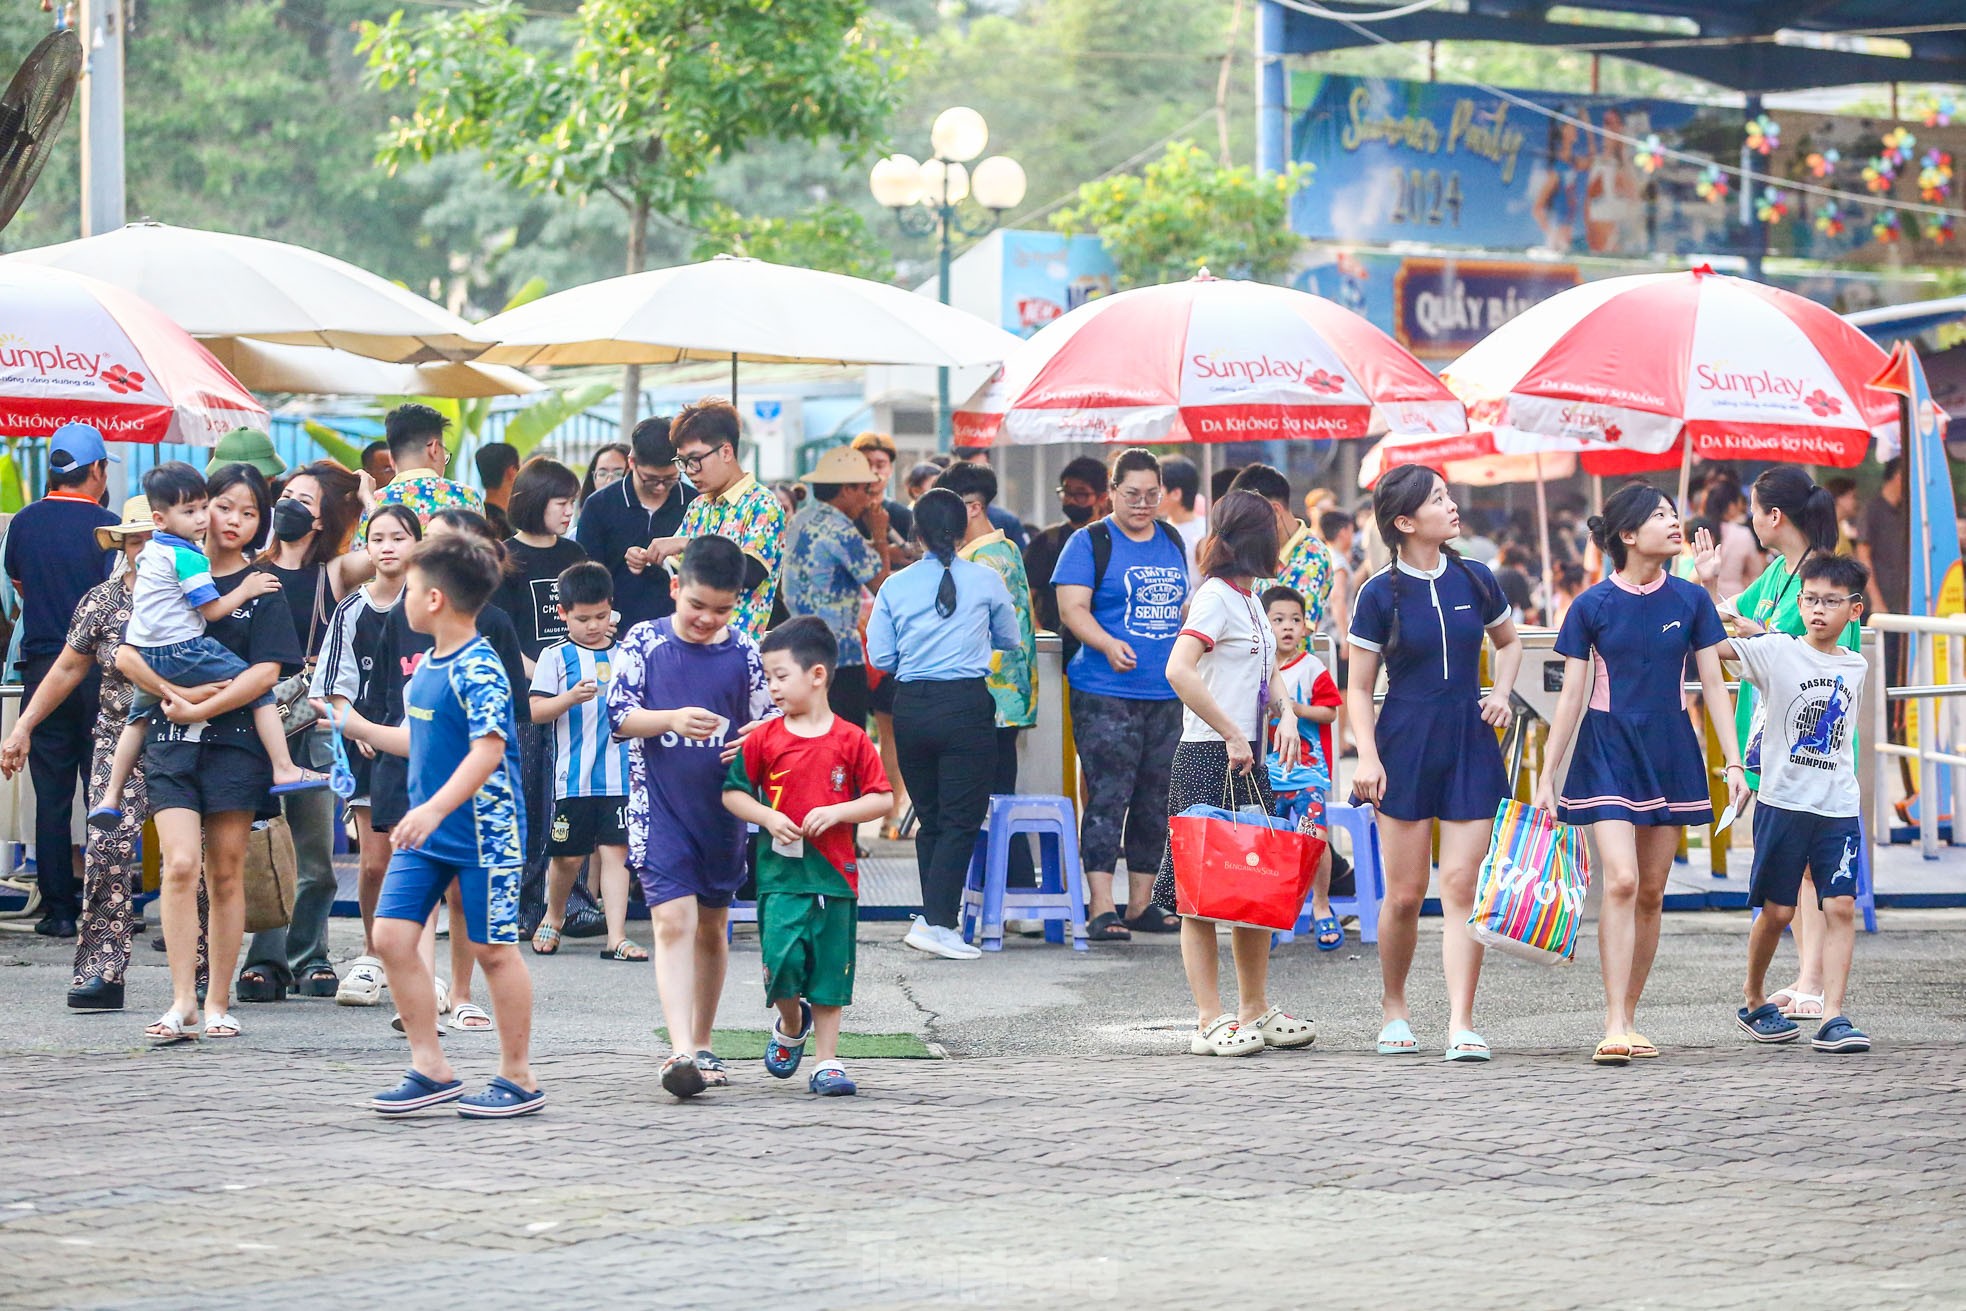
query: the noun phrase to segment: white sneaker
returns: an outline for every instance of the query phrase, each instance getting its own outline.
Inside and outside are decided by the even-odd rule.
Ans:
[[[972,959],[981,956],[980,950],[963,942],[954,930],[938,926],[931,926],[920,916],[916,916],[904,940],[905,945],[928,954],[952,960]]]
[[[382,966],[378,959],[366,955],[357,958],[340,980],[335,997],[336,1004],[343,1006],[372,1006],[379,1005],[386,982]]]

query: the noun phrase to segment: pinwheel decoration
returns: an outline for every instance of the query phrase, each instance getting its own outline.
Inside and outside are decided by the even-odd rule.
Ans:
[[[1916,145],[1916,137],[1907,129],[1900,125],[1884,135],[1882,142],[1885,156],[1890,160],[1894,167],[1900,167],[1910,160]]]
[[[1755,207],[1757,217],[1764,225],[1773,226],[1783,221],[1789,215],[1790,199],[1786,192],[1779,189],[1768,189],[1757,194]]]
[[[1921,161],[1922,165],[1918,180],[1922,199],[1931,203],[1943,202],[1949,195],[1953,177],[1952,158],[1949,153],[1935,149],[1927,152]]]
[[[1648,174],[1656,172],[1664,161],[1664,149],[1662,141],[1657,134],[1648,134],[1636,148],[1633,159],[1636,166]]]
[[[1701,199],[1716,203],[1724,201],[1730,192],[1729,183],[1726,176],[1717,164],[1709,164],[1704,169],[1696,185],[1696,193]]]
[[[1818,179],[1826,178],[1834,172],[1841,159],[1840,152],[1833,147],[1824,151],[1812,153],[1807,156],[1805,162],[1812,176]]]
[[[1890,192],[1895,185],[1897,170],[1890,156],[1877,156],[1866,162],[1862,175],[1867,190],[1875,194],[1885,194]]]
[[[1922,120],[1925,127],[1942,127],[1949,126],[1957,107],[1952,96],[1942,96],[1934,100],[1924,102]]]
[[[1944,245],[1953,240],[1956,235],[1953,216],[1949,213],[1938,216],[1929,226],[1927,234],[1934,244]]]
[[[1765,113],[1748,121],[1746,125],[1746,143],[1749,148],[1764,156],[1772,154],[1780,145],[1780,124]]]
[[[1882,211],[1873,219],[1871,231],[1873,239],[1880,243],[1889,244],[1898,241],[1902,233],[1900,217],[1896,211],[1887,209]]]
[[[1817,233],[1827,237],[1836,237],[1843,234],[1845,226],[1835,203],[1827,203],[1816,211],[1813,222]]]

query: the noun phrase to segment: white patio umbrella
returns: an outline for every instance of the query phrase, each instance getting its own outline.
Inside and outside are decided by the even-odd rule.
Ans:
[[[367,396],[425,396],[464,399],[527,394],[541,390],[543,385],[517,369],[466,362],[442,361],[423,364],[392,364],[346,352],[315,346],[292,346],[234,337],[208,338],[202,343],[239,380],[254,391],[318,395]]]
[[[1000,362],[1018,346],[1020,339],[977,316],[875,281],[732,256],[719,256],[710,261],[606,279],[544,297],[475,325],[479,340],[489,344],[479,362],[512,365],[639,365],[695,360],[730,360],[734,378],[737,362],[900,364],[959,367]]]
[[[158,307],[196,338],[241,337],[292,345],[328,347],[396,364],[471,359],[483,348],[466,321],[438,305],[357,266],[301,246],[237,235],[142,222],[91,238],[23,251],[6,257],[10,261],[49,266],[87,275],[129,290]]]

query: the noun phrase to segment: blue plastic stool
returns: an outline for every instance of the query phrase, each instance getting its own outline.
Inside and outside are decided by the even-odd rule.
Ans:
[[[988,951],[1001,951],[1004,918],[1044,920],[1046,941],[1063,944],[1068,923],[1074,950],[1087,951],[1084,879],[1077,844],[1078,825],[1075,804],[1064,796],[998,794],[991,796],[984,827],[978,835],[966,879],[960,914],[962,937]],[[1039,838],[1039,889],[1006,889],[1010,838],[1016,834],[1033,834]]]
[[[1374,812],[1370,806],[1352,806],[1328,800],[1325,805],[1326,827],[1334,835],[1341,831],[1349,835],[1356,893],[1350,897],[1332,896],[1330,902],[1334,914],[1341,918],[1348,913],[1358,918],[1360,942],[1376,944],[1379,913],[1385,888],[1380,842]],[[1294,941],[1296,936],[1310,933],[1313,927],[1308,896],[1293,931],[1273,935],[1273,946]]]

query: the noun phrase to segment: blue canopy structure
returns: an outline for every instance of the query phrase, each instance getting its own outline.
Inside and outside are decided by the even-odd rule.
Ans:
[[[1287,141],[1284,57],[1395,42],[1484,41],[1555,47],[1630,60],[1693,77],[1749,95],[1863,83],[1919,82],[1966,83],[1966,5],[1959,0],[1583,0],[1583,7],[1603,12],[1686,19],[1698,33],[1665,33],[1545,19],[1552,6],[1539,0],[1469,0],[1463,11],[1432,9],[1393,19],[1354,26],[1294,9],[1277,0],[1258,0],[1257,51],[1259,84],[1258,165],[1265,170],[1281,169]],[[1885,37],[1906,44],[1907,57],[1839,50],[1797,41],[1787,33]],[[1390,1],[1317,0],[1318,7],[1336,13],[1370,13],[1394,7]]]

